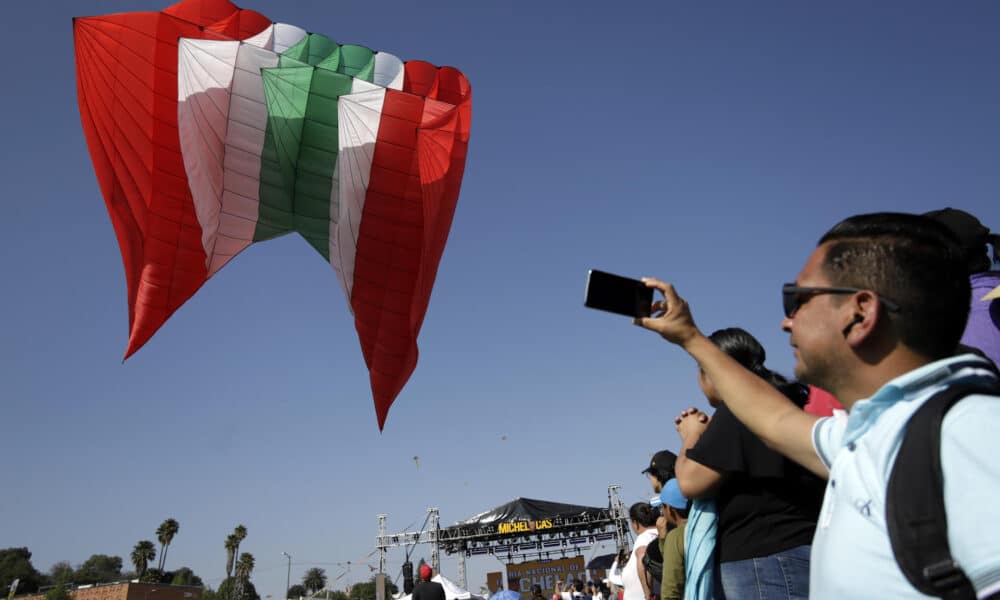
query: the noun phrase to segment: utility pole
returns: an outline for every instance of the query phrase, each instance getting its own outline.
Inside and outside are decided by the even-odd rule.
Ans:
[[[291,561],[292,557],[288,553],[283,551],[281,554],[287,558],[288,566],[287,564],[286,583],[286,588],[283,597],[288,600],[288,591],[290,588],[290,571]]]

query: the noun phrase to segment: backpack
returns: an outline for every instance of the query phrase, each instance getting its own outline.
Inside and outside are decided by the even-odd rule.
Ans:
[[[1000,396],[1000,382],[953,385],[929,398],[910,418],[896,459],[889,478],[886,501],[887,522],[891,546],[897,562],[909,582],[920,591],[929,595],[950,600],[976,599],[972,584],[951,555],[947,535],[947,523],[943,495],[943,479],[940,458],[940,431],[944,416],[952,406],[968,395],[977,394]]]
[[[647,583],[650,587],[650,593],[657,599],[660,595],[663,566],[663,557],[659,545],[660,541],[657,537],[649,543],[642,558],[642,562],[647,578]]]

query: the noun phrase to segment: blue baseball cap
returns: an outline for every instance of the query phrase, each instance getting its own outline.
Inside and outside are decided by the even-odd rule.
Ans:
[[[676,479],[672,478],[665,483],[659,497],[660,505],[670,506],[678,510],[682,510],[688,508],[688,500],[682,494],[678,483]]]

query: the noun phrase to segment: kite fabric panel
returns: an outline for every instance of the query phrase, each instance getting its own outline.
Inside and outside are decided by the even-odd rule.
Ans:
[[[260,33],[270,22],[255,11],[242,10],[226,0],[186,0],[159,12],[123,13],[73,19],[78,99],[82,124],[94,167],[119,243],[127,281],[130,330],[126,358],[143,345],[176,310],[200,288],[207,278],[200,228],[187,182],[177,130],[177,44],[179,37],[237,39]]]
[[[383,427],[389,408],[416,367],[418,337],[454,214],[466,160],[471,117],[471,87],[460,71],[336,41],[289,24],[271,23],[256,13],[213,0],[186,0],[160,13],[133,13],[75,20],[80,110],[94,164],[122,249],[130,295],[130,341],[126,357],[142,346],[164,321],[208,279],[249,245],[295,231],[332,266],[351,308],[371,382],[379,428]],[[156,32],[165,29],[156,19],[172,18],[164,42],[151,45],[174,58],[168,69],[162,56],[148,75],[169,98],[127,98],[134,113],[156,112],[149,127],[121,125],[114,88],[121,72],[134,74],[136,47],[120,40],[144,18]],[[164,219],[152,207],[173,207],[172,220]],[[116,23],[107,31],[92,32],[90,23]],[[163,220],[175,224],[174,238],[165,239]],[[190,28],[172,24],[180,18],[195,20]],[[135,37],[154,34],[143,28]]]

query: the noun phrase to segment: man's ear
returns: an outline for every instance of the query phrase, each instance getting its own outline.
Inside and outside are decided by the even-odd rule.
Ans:
[[[855,315],[854,319],[841,331],[845,338],[848,336],[851,330],[855,325],[864,321],[864,317],[861,315]]]
[[[865,290],[855,294],[850,301],[853,314],[850,321],[845,324],[842,330],[843,335],[850,345],[855,346],[866,340],[872,333],[878,325],[880,320],[880,302],[878,296],[873,292]]]

